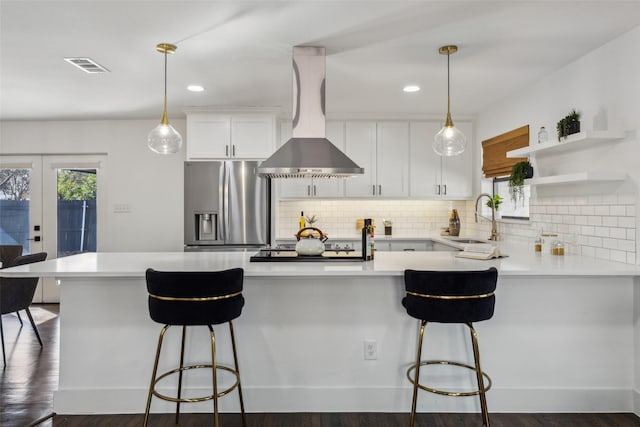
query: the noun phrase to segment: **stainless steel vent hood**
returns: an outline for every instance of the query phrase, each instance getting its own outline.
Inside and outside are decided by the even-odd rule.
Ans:
[[[294,76],[293,95],[293,127],[292,138],[288,141],[258,167],[258,175],[274,178],[344,178],[365,173],[360,167],[329,141],[325,136],[325,47],[293,47],[293,72]]]

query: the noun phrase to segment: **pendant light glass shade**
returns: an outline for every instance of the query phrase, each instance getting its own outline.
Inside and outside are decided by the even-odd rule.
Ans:
[[[147,143],[149,148],[153,151],[159,154],[173,154],[180,151],[182,144],[182,138],[179,132],[171,126],[168,119],[167,110],[167,54],[175,52],[176,46],[165,43],[156,45],[156,50],[164,54],[164,105],[162,117],[159,125],[154,128],[148,135]]]
[[[448,97],[448,105],[447,114],[444,126],[442,128],[434,137],[433,148],[438,155],[445,156],[453,156],[461,154],[466,149],[466,137],[460,130],[455,127],[451,118],[450,107],[449,57],[453,53],[457,52],[457,46],[444,46],[439,49],[439,53],[447,56],[447,75]]]

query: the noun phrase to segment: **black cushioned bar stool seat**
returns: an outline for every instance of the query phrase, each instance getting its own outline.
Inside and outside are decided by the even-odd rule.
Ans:
[[[405,270],[404,276],[406,295],[401,302],[410,316],[420,320],[420,328],[416,361],[407,371],[407,377],[413,385],[413,395],[410,422],[411,427],[415,425],[418,389],[449,396],[468,396],[479,395],[482,413],[483,426],[490,426],[485,393],[491,386],[491,380],[481,369],[480,358],[477,335],[472,323],[489,319],[493,316],[495,303],[495,292],[498,275],[496,268],[492,267],[486,270],[476,271],[429,271]],[[474,355],[475,366],[452,361],[433,360],[421,361],[424,332],[428,322],[466,324],[470,331]],[[440,390],[420,384],[420,366],[436,364],[452,365],[472,369],[475,373],[479,389],[469,392],[452,392]],[[488,379],[488,386],[484,386],[484,378]],[[415,370],[415,377],[410,376]]]
[[[245,299],[242,295],[244,270],[240,268],[221,271],[184,272],[176,271],[157,271],[149,268],[146,273],[149,313],[152,320],[165,325],[160,332],[144,418],[144,427],[148,424],[152,396],[176,403],[176,425],[179,424],[180,403],[213,400],[214,404],[213,426],[218,427],[218,398],[237,388],[239,396],[242,424],[246,427],[246,422],[234,332],[232,320],[238,318],[241,314]],[[187,326],[207,326],[209,330],[211,350],[211,364],[201,365],[184,365],[185,334]],[[171,326],[182,326],[182,335],[179,367],[159,375],[157,371],[164,335]],[[212,395],[193,398],[181,398],[183,373],[185,370],[207,368],[212,371]],[[216,337],[212,325],[229,323],[234,362],[233,368],[216,363]],[[174,373],[178,373],[178,384],[177,397],[163,395],[156,390],[156,384],[164,378]],[[222,369],[235,375],[235,383],[223,391],[218,390],[217,369]]]

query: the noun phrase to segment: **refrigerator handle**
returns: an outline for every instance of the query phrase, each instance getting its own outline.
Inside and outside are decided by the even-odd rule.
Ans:
[[[223,242],[228,242],[228,194],[229,192],[228,187],[229,183],[228,177],[229,171],[226,162],[223,162],[220,171],[220,180],[219,180],[221,188],[219,190],[219,205],[221,208],[221,215],[218,216],[218,221],[220,233],[219,240],[223,240]]]

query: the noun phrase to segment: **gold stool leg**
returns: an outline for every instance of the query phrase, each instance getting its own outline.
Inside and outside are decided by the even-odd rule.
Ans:
[[[422,320],[419,334],[415,373],[413,392],[412,405],[410,419],[410,427],[414,427],[415,423],[417,403],[417,399],[419,379],[420,370],[421,362],[421,354],[423,341],[424,331],[427,324],[426,320]]]
[[[151,401],[154,389],[154,386],[156,378],[159,359],[161,351],[164,336],[167,330],[171,326],[165,325],[161,331],[159,335],[156,354],[152,374],[151,381],[149,389],[147,402],[144,419],[143,427],[147,427],[150,409]]]
[[[475,368],[478,386],[482,415],[483,423],[483,427],[488,427],[490,426],[488,410],[487,406],[484,382],[483,377],[480,360],[479,346],[478,345],[477,334],[471,322],[466,324],[469,327],[472,341],[475,364]]]
[[[211,343],[212,371],[213,379],[213,392],[214,414],[214,427],[219,427],[218,412],[218,390],[217,383],[216,360],[216,344],[215,333],[211,325],[207,325],[210,331]]]
[[[240,406],[242,419],[242,423],[243,427],[247,427],[246,417],[245,412],[242,390],[241,385],[239,367],[236,346],[235,336],[232,321],[229,321],[230,334],[231,338],[234,360],[235,368],[238,378],[238,390]]]
[[[178,392],[177,397],[178,401],[176,403],[176,426],[179,426],[180,406],[181,393],[183,373],[184,361],[185,338],[186,326],[183,325],[182,330],[181,348],[180,357],[179,374],[178,372],[179,377],[178,384]]]

